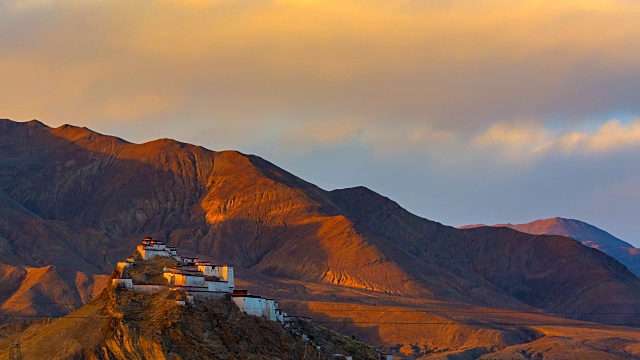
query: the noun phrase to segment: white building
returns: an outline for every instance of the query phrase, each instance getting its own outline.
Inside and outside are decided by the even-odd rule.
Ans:
[[[277,320],[276,315],[277,303],[272,299],[266,299],[266,307],[263,316],[266,318],[271,321],[275,321]]]
[[[196,257],[181,257],[180,260],[181,261],[183,265],[195,265],[197,261],[198,263],[198,258]]]
[[[136,248],[144,260],[152,259],[158,256],[172,258],[178,261],[180,265],[164,268],[163,276],[167,281],[169,285],[149,284],[135,284],[132,279],[114,279],[113,284],[121,288],[141,292],[156,292],[164,289],[184,291],[187,300],[181,298],[175,302],[182,305],[188,302],[193,302],[194,299],[221,298],[225,296],[230,296],[233,302],[243,311],[248,314],[263,317],[271,321],[285,322],[288,315],[278,308],[278,303],[271,299],[266,299],[259,296],[251,295],[245,290],[234,291],[234,274],[233,267],[226,265],[214,265],[208,262],[202,261],[195,257],[181,257],[174,246],[166,246],[162,241],[154,240],[150,237],[146,237]],[[118,263],[117,269],[121,277],[125,269],[131,266],[134,262],[134,258],[128,258],[126,262]]]
[[[249,295],[246,291],[242,291],[242,293],[235,293],[230,296],[232,300],[238,307],[242,311],[250,315],[258,316],[263,317],[266,311],[266,299],[259,296],[253,295]]]
[[[204,274],[197,270],[192,270],[187,267],[172,267],[164,269],[164,278],[168,280],[170,286],[206,287],[205,278]]]
[[[169,288],[167,285],[153,284],[133,284],[133,288],[132,290],[136,292],[149,293],[154,293],[165,290]]]
[[[229,283],[226,281],[217,280],[217,277],[207,276],[194,265],[184,266],[164,268],[164,278],[168,280],[171,290],[183,290],[187,295],[187,300],[191,301],[195,298],[220,298],[227,294],[231,293],[233,290],[229,287]]]
[[[162,241],[154,240],[150,237],[146,237],[141,243],[137,245],[137,250],[140,254],[143,259],[147,260],[155,258],[156,256],[169,257],[177,256],[177,251],[176,253],[175,247],[167,247]]]
[[[272,299],[266,299],[259,296],[248,294],[248,290],[235,290],[231,296],[232,301],[237,305],[239,309],[247,314],[266,318],[268,320],[284,323],[286,315],[287,314],[278,309],[278,304]]]
[[[234,287],[234,276],[233,267],[226,265],[212,265],[211,263],[202,261],[196,261],[195,264],[199,270],[207,277],[215,277],[222,281],[227,282],[229,287],[232,291]]]
[[[233,289],[229,287],[229,283],[225,281],[210,281],[206,281],[208,287],[208,291],[221,292],[228,293],[232,293]]]

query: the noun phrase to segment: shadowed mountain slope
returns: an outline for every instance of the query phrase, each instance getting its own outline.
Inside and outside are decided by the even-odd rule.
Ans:
[[[619,261],[634,273],[640,276],[640,249],[636,248],[630,244],[612,235],[605,231],[587,223],[578,220],[556,217],[554,218],[544,219],[522,224],[502,224],[492,225],[495,227],[508,227],[525,233],[534,234],[559,235],[568,237],[578,241],[585,245],[599,250],[606,253]],[[477,226],[472,225],[466,228]]]
[[[0,321],[14,321],[23,316],[30,318],[39,316],[46,317],[56,317],[66,315],[91,300],[100,293],[106,284],[108,275],[87,275],[86,273],[50,266],[39,268],[26,268],[0,265]]]
[[[21,123],[0,120],[0,188],[13,212],[53,230],[40,231],[33,237],[1,233],[10,251],[1,256],[17,264],[28,266],[64,262],[69,269],[81,271],[88,264],[105,273],[110,272],[115,261],[124,258],[144,234],[148,234],[176,245],[187,254],[197,254],[217,262],[228,262],[252,272],[276,278],[339,285],[363,290],[409,297],[459,301],[493,307],[523,309],[532,306],[587,320],[621,323],[635,323],[640,312],[640,280],[611,257],[564,237],[529,235],[509,229],[487,228],[460,230],[412,215],[392,201],[365,188],[325,191],[258,157],[231,151],[217,152],[167,139],[137,144],[68,125],[53,129],[36,121]],[[46,251],[36,257],[31,249],[34,241],[55,244],[66,251]],[[594,318],[593,312],[613,312],[627,315]],[[78,262],[67,259],[65,254],[71,254]]]

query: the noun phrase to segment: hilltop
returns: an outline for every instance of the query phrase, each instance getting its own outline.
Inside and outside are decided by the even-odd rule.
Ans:
[[[215,265],[192,258],[179,255],[175,247],[167,247],[161,242],[146,238],[138,245],[135,253],[124,262],[118,263],[101,294],[76,311],[62,318],[36,321],[30,326],[23,321],[12,333],[6,326],[0,333],[0,349],[6,348],[9,343],[18,342],[25,358],[118,360],[125,359],[297,359],[308,357],[333,360],[335,354],[357,359],[375,359],[377,355],[373,348],[362,343],[318,326],[303,318],[282,316],[276,317],[273,308],[278,306],[272,299],[261,302],[245,303],[246,299],[265,299],[247,294],[246,290],[233,291],[233,267]],[[224,268],[224,277],[212,275]],[[181,275],[183,281],[176,280]]]
[[[244,314],[229,299],[198,301],[193,305],[177,306],[169,292],[147,294],[107,288],[100,296],[66,317],[49,322],[38,322],[19,334],[0,341],[0,354],[3,358],[8,356],[8,343],[19,338],[24,359],[92,359],[109,360],[148,359],[264,359],[268,358],[289,359],[300,359],[307,353],[318,357],[318,350],[303,339],[302,334],[314,334],[314,342],[321,344],[320,355],[322,359],[330,359],[334,353],[350,354],[355,359],[372,359],[376,357],[373,349],[359,342],[337,334],[309,323],[297,322],[289,324],[288,328],[261,318]]]

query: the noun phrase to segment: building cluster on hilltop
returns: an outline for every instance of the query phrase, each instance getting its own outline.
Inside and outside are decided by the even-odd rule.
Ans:
[[[247,290],[236,290],[234,284],[234,274],[232,266],[224,265],[215,265],[194,257],[179,256],[175,246],[167,246],[163,242],[147,237],[137,247],[137,251],[143,260],[150,260],[159,256],[174,259],[179,265],[163,268],[163,276],[167,284],[152,284],[135,282],[130,276],[126,276],[126,269],[130,268],[135,262],[135,258],[127,258],[125,262],[119,262],[116,269],[118,274],[117,278],[113,278],[113,284],[125,289],[140,292],[155,292],[167,289],[177,291],[182,291],[186,296],[186,300],[178,300],[177,303],[183,305],[187,302],[192,302],[197,299],[221,298],[228,296],[244,312],[251,315],[262,316],[269,320],[284,323],[289,316],[278,308],[278,303],[273,300],[254,295],[250,295]]]

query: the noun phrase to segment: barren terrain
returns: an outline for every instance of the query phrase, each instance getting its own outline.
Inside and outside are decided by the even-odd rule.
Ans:
[[[0,303],[13,314],[65,314],[71,310],[62,303],[85,304],[100,289],[100,275],[110,273],[118,260],[122,261],[146,234],[175,245],[185,254],[235,266],[241,284],[262,294],[286,301],[293,309],[310,312],[314,319],[366,341],[417,357],[451,354],[472,358],[496,351],[522,355],[555,352],[554,339],[566,331],[567,346],[592,351],[607,351],[619,342],[636,339],[635,328],[609,328],[601,324],[632,325],[640,324],[640,279],[612,257],[563,236],[533,235],[506,228],[455,229],[411,214],[391,200],[363,187],[325,191],[258,157],[231,151],[217,152],[167,139],[138,144],[73,126],[49,127],[36,121],[20,123],[0,119],[0,260],[3,264]],[[625,345],[624,350],[608,351],[613,356],[635,355],[635,347]],[[598,334],[596,342],[583,340]],[[574,325],[577,320],[594,322]],[[39,303],[55,304],[54,309]],[[350,319],[358,324],[342,324]]]

